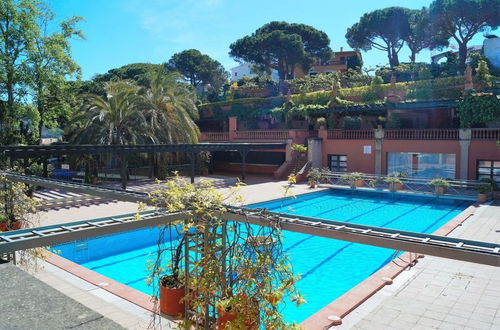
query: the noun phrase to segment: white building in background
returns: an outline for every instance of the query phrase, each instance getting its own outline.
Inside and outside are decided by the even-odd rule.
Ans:
[[[493,67],[500,69],[500,38],[494,35],[490,35],[485,37],[484,41],[482,46],[476,45],[468,47],[468,54],[477,53],[482,53],[490,62]],[[456,51],[451,50],[442,53],[436,54],[433,52],[431,52],[431,59],[432,63],[438,63],[441,59],[446,58],[446,55],[450,53],[459,53]],[[470,59],[468,57],[467,61]]]
[[[257,73],[253,72],[251,69],[252,64],[245,62],[235,67],[230,69],[231,73],[230,82],[234,82],[246,76],[252,77],[257,75]],[[273,80],[278,81],[279,81],[279,78],[277,70],[273,70],[272,75]]]
[[[487,57],[493,67],[500,69],[500,37],[494,36],[489,36],[484,40],[483,45],[483,53],[485,57]]]

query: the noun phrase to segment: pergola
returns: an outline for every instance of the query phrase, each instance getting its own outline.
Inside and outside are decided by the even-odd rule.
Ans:
[[[200,143],[198,144],[154,144],[132,145],[83,145],[63,144],[43,146],[44,145],[16,146],[0,146],[0,152],[9,158],[11,167],[16,159],[23,159],[25,167],[28,167],[30,159],[41,157],[43,160],[44,176],[47,176],[47,161],[49,157],[68,155],[101,155],[105,154],[112,155],[153,154],[157,153],[178,152],[183,152],[189,155],[190,161],[190,170],[191,182],[194,183],[195,171],[195,165],[196,155],[201,152],[208,151],[237,151],[241,156],[242,163],[241,170],[241,178],[244,182],[246,171],[246,156],[250,150],[282,150],[286,147],[286,143]],[[126,178],[122,174],[122,186],[126,187]]]

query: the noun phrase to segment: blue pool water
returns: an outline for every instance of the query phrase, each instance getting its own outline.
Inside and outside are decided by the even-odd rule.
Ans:
[[[375,226],[427,233],[431,233],[453,218],[470,205],[471,201],[420,196],[340,190],[329,190],[299,196],[294,199],[283,199],[250,205],[254,208],[266,208],[272,211]],[[292,232],[284,232],[284,247],[291,259],[295,273],[301,274],[302,278],[296,285],[308,303],[297,308],[291,303],[287,304],[284,312],[286,320],[300,322],[343,294],[389,262],[394,250],[335,240]],[[144,280],[147,276],[146,263],[155,255],[158,235],[158,228],[139,230],[82,241],[67,243],[54,247],[62,256],[97,272],[134,288],[147,294],[151,294],[151,288],[146,285]],[[177,234],[173,230],[171,239],[178,239]]]

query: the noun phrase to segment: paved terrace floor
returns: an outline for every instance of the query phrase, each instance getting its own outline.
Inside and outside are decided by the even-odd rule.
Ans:
[[[468,328],[487,329],[500,328],[500,283],[500,268],[490,267],[426,256],[414,267],[396,278],[394,285],[388,286],[380,291],[359,308],[344,319],[344,325],[339,328],[372,329],[419,329],[440,328],[459,329]],[[94,286],[51,265],[47,265],[45,269],[35,276],[77,301],[129,329],[145,329],[149,321],[149,312],[108,293],[101,288]],[[137,204],[125,202],[107,201],[99,201],[81,206],[70,206],[38,213],[42,225],[57,224],[74,221],[136,212]],[[453,232],[452,236],[466,237],[472,239],[500,242],[500,206],[481,207],[474,217],[466,221],[464,226]],[[284,181],[271,181],[267,178],[248,176],[246,185],[240,191],[247,204],[283,197]],[[218,186],[222,192],[229,193],[229,187],[237,180],[225,178]],[[147,182],[128,186],[133,190],[148,191],[151,185]],[[295,195],[312,191],[305,185],[296,185],[292,190]],[[169,329],[172,324],[165,323],[164,328]]]
[[[102,288],[91,284],[52,265],[45,262],[44,268],[35,274],[35,278],[60,291],[59,296],[66,297],[69,304],[76,304],[92,312],[99,317],[105,316],[108,323],[101,321],[103,325],[102,329],[107,329],[105,325],[110,324],[115,325],[116,330],[122,327],[129,329],[146,329],[150,321],[150,312],[124,300],[106,291]],[[60,224],[76,221],[137,212],[138,204],[133,203],[104,200],[95,197],[93,200],[87,200],[78,205],[72,204],[58,207],[36,214],[41,226],[45,225]],[[259,202],[282,197],[284,196],[283,187],[287,182],[281,181],[269,181],[269,177],[250,176],[246,179],[247,185],[243,186],[240,193],[244,198],[246,204]],[[230,189],[238,180],[233,177],[210,176],[212,177],[196,178],[197,183],[200,179],[212,179],[220,191],[225,194],[230,194]],[[45,200],[62,199],[69,197],[75,197],[74,194],[58,190],[47,189],[37,192],[37,197]],[[44,318],[37,319],[29,318],[20,323],[19,329],[36,329],[55,328],[44,322]],[[129,183],[128,189],[145,192],[155,189],[156,185],[149,181]],[[311,191],[306,185],[296,185],[292,190],[295,195]],[[82,313],[68,309],[65,318],[77,320]],[[176,325],[163,318],[162,323],[162,329],[177,329]],[[17,308],[0,304],[0,309],[4,312],[7,308],[13,314],[19,313]],[[51,298],[42,291],[36,292],[37,300],[43,301]],[[16,329],[15,325],[18,320],[13,320],[6,329]],[[17,294],[14,288],[8,292]],[[4,329],[1,321],[0,329]],[[36,310],[31,313],[36,316]],[[18,268],[14,267],[23,274]],[[43,309],[38,311],[42,313]],[[25,276],[29,277],[25,272]]]
[[[372,297],[356,310],[345,318],[343,325],[332,329],[453,329],[500,329],[500,267],[489,266],[457,261],[435,257],[427,256],[414,267],[397,278],[392,285],[398,288],[387,286]],[[456,229],[448,236],[500,243],[500,201],[490,206],[482,205],[475,215],[464,222],[463,226]]]
[[[1,316],[0,321],[0,329],[65,329],[112,330],[125,329],[116,323],[65,295],[11,264],[5,263],[0,265],[0,303]]]

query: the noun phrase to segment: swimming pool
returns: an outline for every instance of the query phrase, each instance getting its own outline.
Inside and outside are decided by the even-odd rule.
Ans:
[[[471,204],[471,201],[436,197],[343,190],[329,190],[301,195],[294,199],[282,199],[250,205],[253,208],[266,208],[272,211],[382,227],[392,228],[427,233],[431,233],[456,216]],[[284,232],[284,248],[289,254],[295,271],[303,277],[296,285],[309,303],[296,308],[292,303],[287,305],[284,312],[287,321],[301,322],[338,297],[368,277],[389,262],[394,254],[394,250],[370,246],[291,232]],[[144,281],[147,276],[146,263],[156,252],[157,228],[150,228],[64,244],[53,247],[64,257],[96,272],[150,295],[151,289]],[[172,237],[166,239],[178,239],[177,234],[172,230]]]

